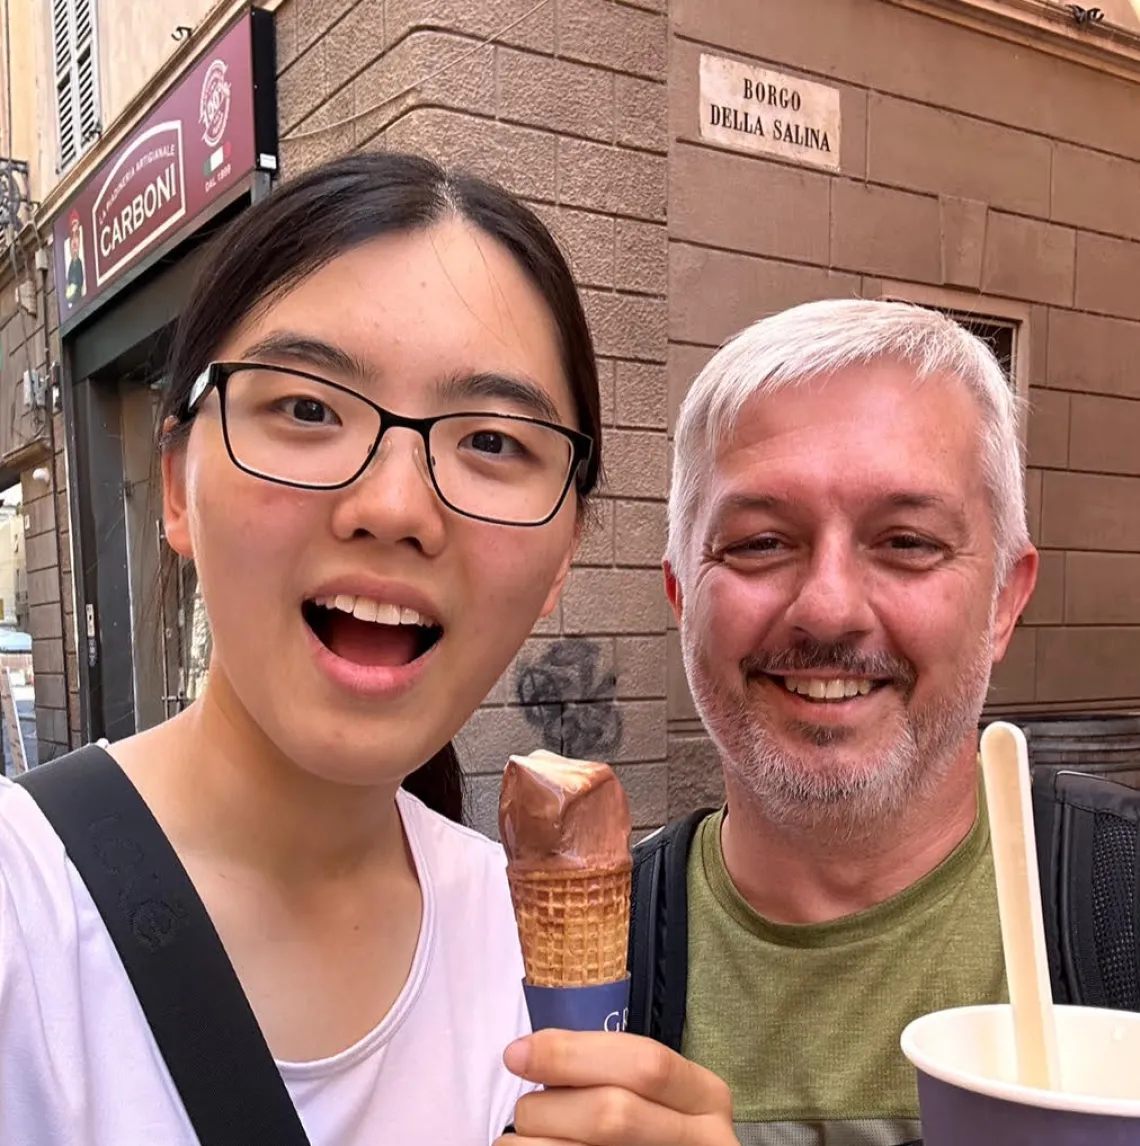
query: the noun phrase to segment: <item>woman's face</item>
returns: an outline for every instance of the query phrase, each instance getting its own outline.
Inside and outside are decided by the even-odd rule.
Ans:
[[[577,541],[577,504],[572,492],[550,523],[530,528],[481,522],[448,510],[431,487],[422,437],[407,428],[389,429],[373,462],[359,479],[342,490],[302,491],[248,475],[231,462],[224,439],[217,392],[203,402],[187,440],[164,458],[166,534],[173,548],[196,563],[215,642],[210,687],[222,689],[285,756],[310,773],[350,784],[397,782],[425,761],[459,730],[511,661],[538,618],[553,610]],[[353,389],[398,415],[421,417],[471,410],[535,417],[545,400],[563,425],[576,429],[572,396],[562,368],[557,330],[547,305],[507,250],[462,220],[448,220],[421,232],[381,237],[343,255],[243,322],[216,352],[217,361],[247,360],[304,370]],[[315,406],[293,402],[280,410],[290,435],[299,432],[294,421],[328,418]],[[235,394],[230,392],[231,441]]]

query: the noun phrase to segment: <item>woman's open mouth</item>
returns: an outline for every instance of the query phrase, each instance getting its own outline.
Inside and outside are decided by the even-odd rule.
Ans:
[[[377,602],[366,597],[346,594],[306,600],[302,607],[303,617],[318,641],[337,657],[354,664],[367,667],[402,667],[413,663],[433,648],[442,636],[443,629],[438,623],[410,608]]]

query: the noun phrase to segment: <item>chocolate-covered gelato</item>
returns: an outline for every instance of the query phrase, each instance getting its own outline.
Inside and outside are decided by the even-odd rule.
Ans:
[[[626,976],[632,862],[630,850],[631,822],[626,794],[608,765],[571,760],[540,750],[527,757],[512,757],[505,768],[500,799],[499,824],[526,972],[528,1005],[542,1007],[532,989],[589,986],[620,983]],[[532,1009],[532,1022],[548,1026],[549,1014]],[[604,1003],[611,1020],[616,1011],[607,993]]]
[[[511,868],[518,872],[531,871],[619,870],[630,866],[631,819],[627,797],[611,768],[603,763],[575,761],[541,750],[524,757],[511,757],[504,772],[499,809],[500,836]]]

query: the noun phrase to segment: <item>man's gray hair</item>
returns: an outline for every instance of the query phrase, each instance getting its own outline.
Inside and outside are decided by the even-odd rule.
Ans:
[[[682,405],[675,435],[673,472],[668,507],[667,559],[682,583],[688,579],[694,526],[709,471],[718,448],[731,437],[742,410],[750,400],[854,367],[889,361],[912,369],[918,382],[939,374],[955,377],[967,386],[981,409],[983,477],[993,517],[998,587],[1029,545],[1022,452],[1019,432],[1020,402],[988,345],[939,312],[903,303],[846,299],[810,302],[756,322],[724,345],[698,375]]]

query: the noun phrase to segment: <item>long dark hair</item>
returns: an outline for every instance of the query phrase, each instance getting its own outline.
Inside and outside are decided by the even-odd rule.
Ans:
[[[285,183],[237,217],[214,240],[176,329],[168,367],[169,384],[159,422],[161,428],[182,409],[194,382],[226,338],[257,307],[287,291],[343,253],[383,235],[422,230],[454,213],[496,240],[511,253],[544,298],[559,331],[563,367],[574,400],[577,428],[594,438],[594,455],[578,487],[581,508],[599,480],[602,430],[596,359],[586,319],[571,271],[554,239],[538,217],[505,189],[467,173],[447,171],[429,159],[404,153],[354,153],[321,166]],[[404,787],[440,813],[459,822],[463,813],[463,776],[456,751],[450,743],[404,780]],[[160,439],[161,448],[172,448],[189,426],[178,426]]]

